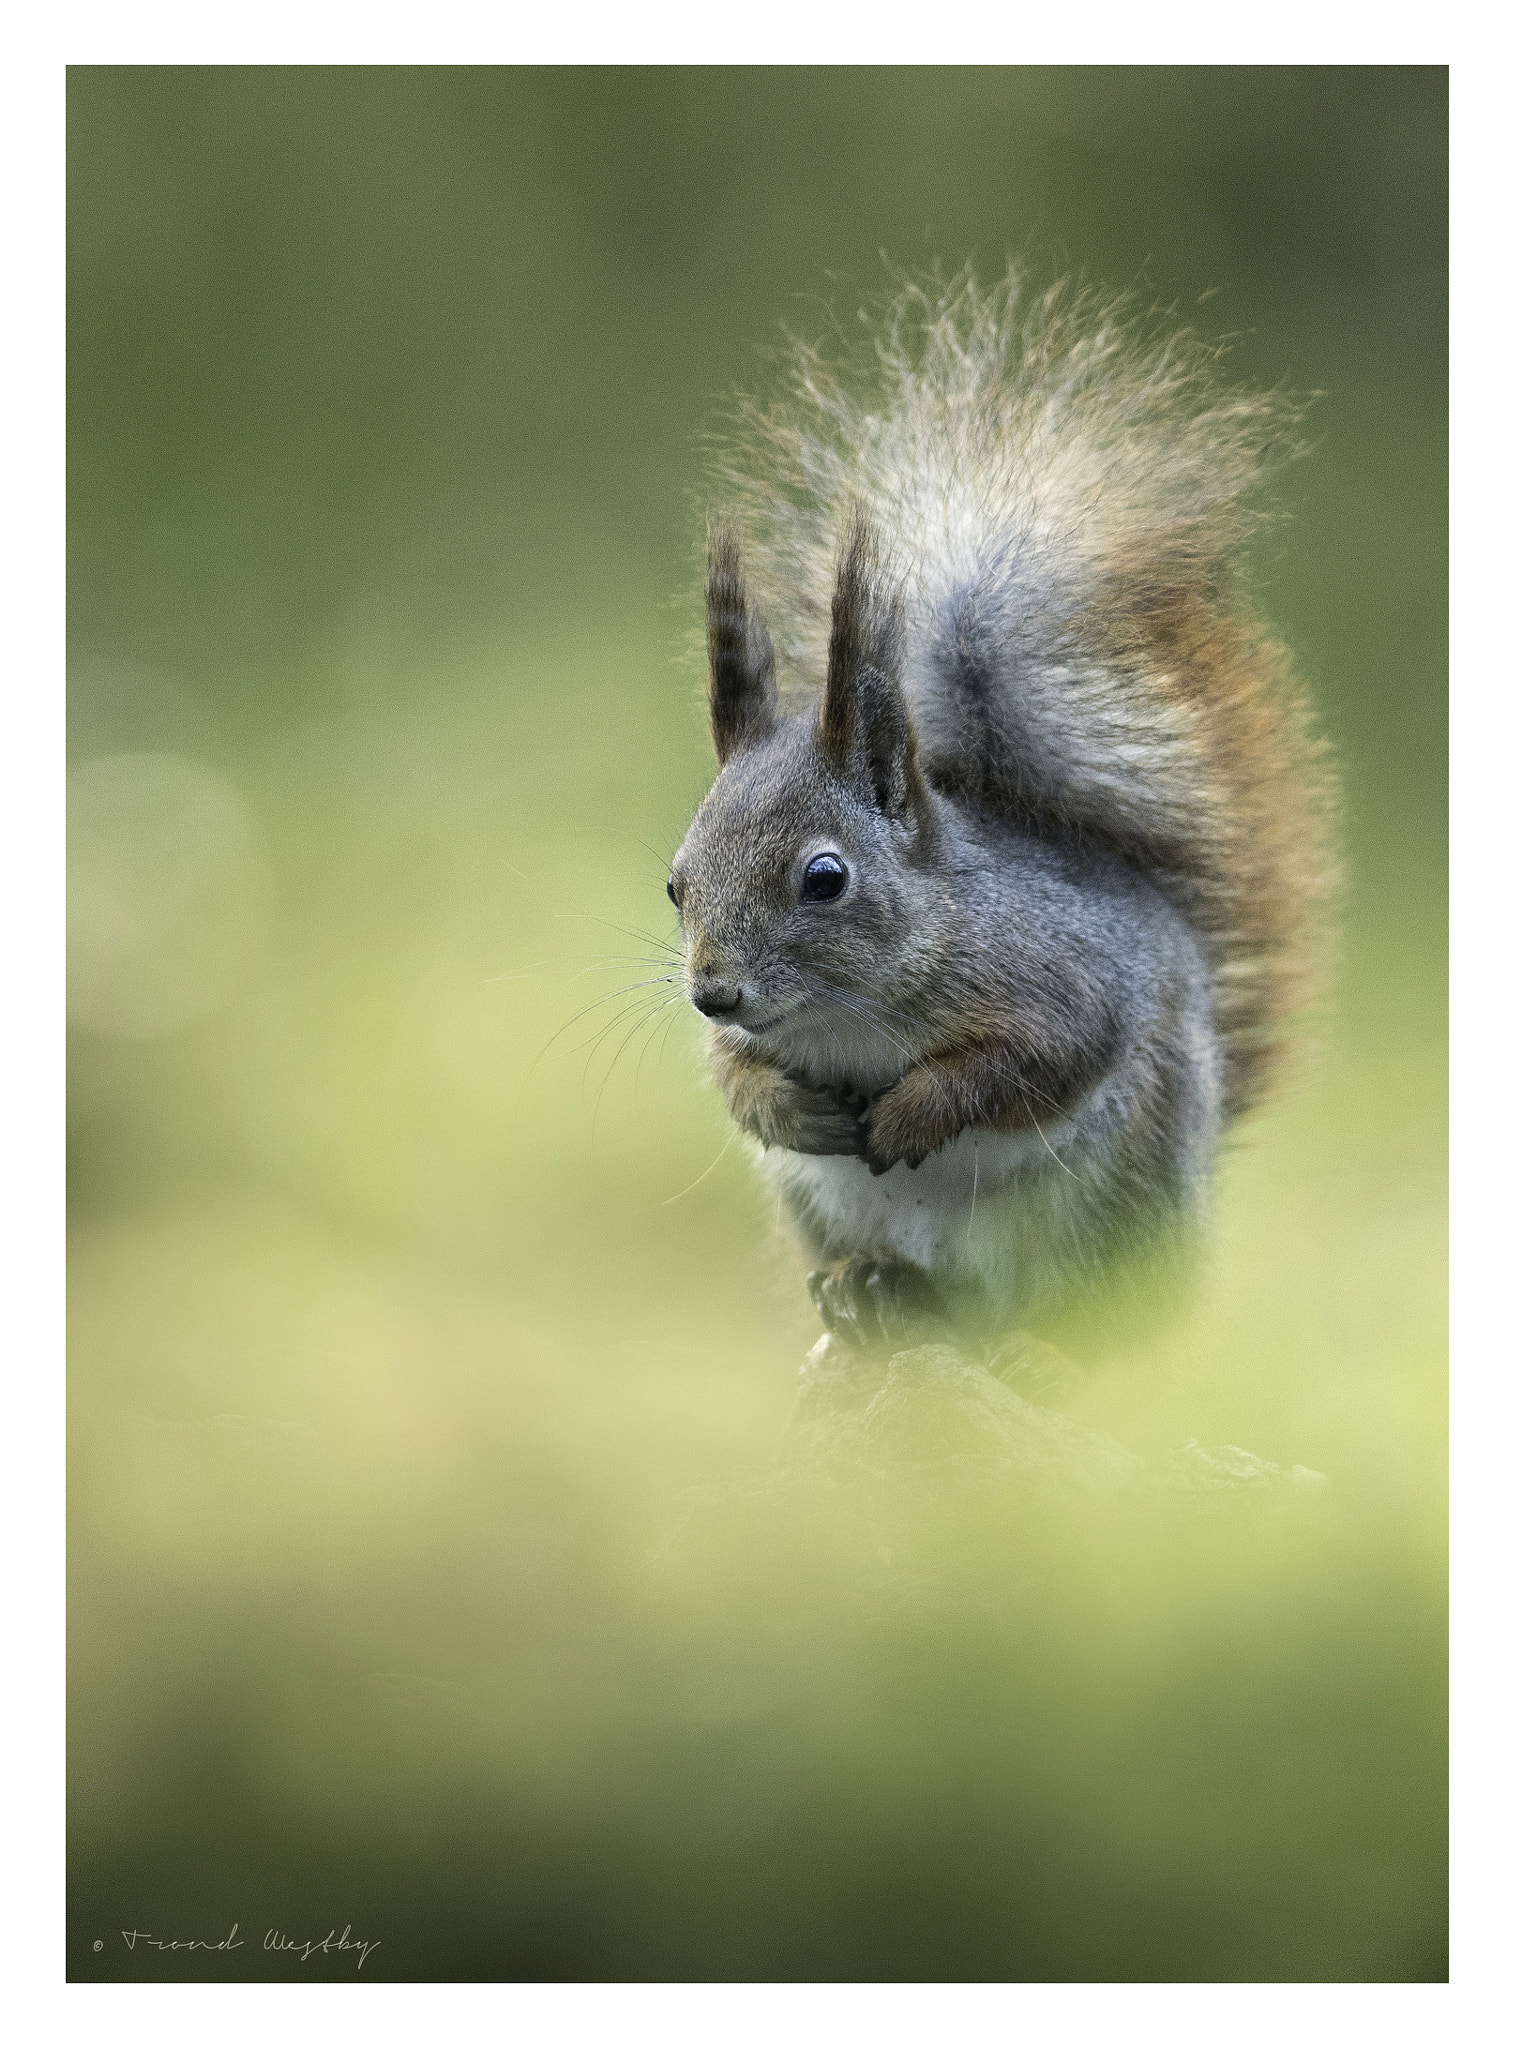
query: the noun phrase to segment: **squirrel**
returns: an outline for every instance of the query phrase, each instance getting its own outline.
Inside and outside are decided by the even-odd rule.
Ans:
[[[1145,1248],[1191,1239],[1203,1222],[1220,1138],[1275,1082],[1294,1018],[1319,985],[1331,860],[1332,773],[1285,651],[1257,620],[1238,577],[1257,481],[1297,447],[1298,405],[1225,387],[1214,346],[1066,283],[1033,298],[1016,272],[987,289],[969,271],[950,284],[911,284],[866,322],[871,359],[793,344],[785,392],[766,408],[747,400],[720,469],[729,508],[709,523],[705,596],[710,718],[719,771],[670,867],[688,999],[705,1018],[713,1076],[816,1263],[810,1286],[826,1328],[855,1342],[898,1331],[918,1312],[1010,1322],[1068,1302]]]

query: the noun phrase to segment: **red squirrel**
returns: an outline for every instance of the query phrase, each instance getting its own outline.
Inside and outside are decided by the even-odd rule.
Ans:
[[[1066,286],[1030,300],[1015,276],[987,291],[966,274],[950,286],[910,286],[874,324],[872,360],[829,364],[801,345],[777,404],[748,410],[722,477],[731,510],[710,525],[706,595],[710,717],[720,771],[671,866],[688,998],[707,1019],[712,1072],[818,1265],[810,1284],[827,1327],[854,1339],[897,1326],[913,1302],[1008,1321],[1063,1302],[1139,1250],[1190,1233],[1203,1217],[1220,1137],[1268,1091],[1291,1019],[1315,986],[1330,873],[1331,777],[1285,653],[1254,617],[1237,574],[1255,484],[1294,436],[1296,408],[1224,386],[1212,350],[1182,331],[1147,337],[1127,315]]]

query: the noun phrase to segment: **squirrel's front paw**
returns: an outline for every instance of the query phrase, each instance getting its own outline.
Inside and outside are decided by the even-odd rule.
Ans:
[[[873,1176],[881,1175],[900,1162],[914,1169],[943,1144],[948,1134],[939,1129],[941,1120],[930,1087],[921,1085],[921,1069],[914,1069],[872,1103],[864,1129],[865,1143],[862,1154]]]
[[[842,1098],[834,1091],[815,1087],[785,1074],[776,1074],[764,1088],[760,1099],[753,1102],[747,1127],[765,1144],[810,1155],[833,1156],[860,1156],[864,1148],[864,1132],[855,1098]]]

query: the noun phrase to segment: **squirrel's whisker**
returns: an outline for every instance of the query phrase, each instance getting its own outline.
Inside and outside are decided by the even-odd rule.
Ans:
[[[656,1041],[659,1048],[659,1058],[673,1024],[678,1020],[683,1004],[681,999],[669,1000],[662,1005],[662,1010],[668,1012],[660,1029],[649,1033],[638,1059],[633,1081],[633,1101],[637,1099],[642,1068],[648,1053]]]
[[[603,956],[581,968],[568,977],[570,982],[604,970],[608,966],[632,964],[682,969],[682,962],[675,955],[663,956]]]
[[[595,922],[623,936],[628,936],[645,943],[672,951],[671,942],[661,935],[638,929],[617,924],[596,914],[570,911],[562,911],[554,914],[561,918],[574,918]]]
[[[669,997],[652,1004],[627,1032],[608,1064],[597,1094],[591,1122],[591,1138],[594,1133],[600,1106],[611,1075],[620,1059],[641,1032],[652,1024],[663,1009],[680,1000],[680,997]]]
[[[1051,1145],[1041,1127],[1034,1113],[1027,1104],[1027,1112],[1041,1142],[1048,1153],[1069,1177],[1083,1185],[1083,1178],[1072,1170]]]
[[[625,1010],[614,1015],[588,1039],[567,1049],[575,1053],[587,1050],[590,1061],[600,1045],[617,1031],[652,1014],[668,1003],[679,998],[658,998],[654,996],[643,996]]]
[[[529,978],[551,964],[547,959],[534,963],[526,969],[492,976],[484,978],[484,985],[492,985]]]
[[[704,1182],[715,1169],[726,1154],[738,1134],[737,1129],[733,1128],[722,1147],[716,1156],[697,1178],[677,1194],[666,1199],[660,1206],[668,1206],[681,1199]]]
[[[669,975],[651,977],[605,995],[584,1006],[557,1029],[540,1049],[527,1069],[527,1079],[534,1071],[536,1066],[556,1041],[584,1017],[606,1004],[622,999],[638,990],[679,981],[681,977]]]

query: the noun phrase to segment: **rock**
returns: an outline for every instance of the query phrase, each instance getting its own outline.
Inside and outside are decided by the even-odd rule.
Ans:
[[[1325,1475],[1299,1464],[1284,1469],[1234,1445],[1203,1446],[1191,1438],[1183,1449],[1170,1455],[1167,1472],[1174,1487],[1200,1505],[1247,1496],[1283,1501],[1321,1496],[1329,1488]]]
[[[1198,1514],[1274,1512],[1321,1493],[1324,1478],[1299,1466],[1284,1470],[1233,1445],[1205,1447],[1193,1440],[1167,1457],[1144,1460],[1111,1436],[1022,1391],[1034,1388],[1066,1401],[1079,1383],[1079,1370],[1050,1347],[1025,1338],[992,1351],[939,1340],[898,1349],[853,1347],[828,1334],[803,1361],[790,1427],[771,1461],[682,1496],[683,1512],[651,1560],[661,1569],[692,1572],[697,1585],[748,1588],[753,1601],[771,1600],[773,1615],[790,1616],[798,1586],[854,1617],[971,1612],[1004,1618],[1016,1601],[1031,1600],[1088,1531],[1130,1528],[1134,1538]]]
[[[1303,1466],[1281,1468],[1234,1445],[1204,1447],[1193,1439],[1154,1470],[1106,1433],[1078,1424],[1049,1403],[1070,1398],[1082,1379],[1081,1370],[1051,1346],[1019,1336],[982,1360],[951,1343],[927,1343],[894,1352],[850,1348],[831,1335],[820,1338],[803,1363],[789,1435],[794,1454],[807,1463],[849,1461],[871,1468],[905,1463],[919,1467],[936,1462],[990,1467],[1021,1485],[1102,1495],[1139,1481],[1204,1508],[1238,1498],[1282,1500],[1321,1493],[1325,1477]]]
[[[830,1336],[821,1339],[804,1362],[791,1433],[803,1455],[812,1459],[851,1454],[869,1465],[971,1460],[1027,1481],[1105,1490],[1136,1475],[1141,1462],[1109,1437],[1024,1398],[994,1372],[953,1345],[933,1342],[890,1354],[852,1351]]]
[[[986,1362],[988,1371],[1026,1400],[1045,1405],[1057,1406],[1074,1399],[1087,1377],[1083,1368],[1049,1343],[1024,1333],[1016,1333],[1000,1345]]]

